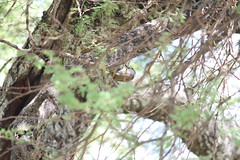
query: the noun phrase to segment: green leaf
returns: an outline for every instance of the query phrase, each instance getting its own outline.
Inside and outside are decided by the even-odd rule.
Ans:
[[[239,5],[235,8],[235,12],[239,14],[240,14],[240,5]]]
[[[65,120],[71,120],[73,118],[69,115],[64,115],[61,117]]]

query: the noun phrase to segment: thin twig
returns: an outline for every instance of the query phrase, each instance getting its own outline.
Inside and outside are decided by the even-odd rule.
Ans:
[[[33,37],[32,32],[30,31],[29,16],[29,8],[31,4],[31,1],[29,0],[27,2],[25,13],[26,15],[26,28],[28,32],[29,38],[30,41],[33,46],[36,46],[36,44]]]
[[[0,42],[5,44],[17,50],[25,52],[29,52],[31,50],[29,49],[24,49],[20,48],[16,45],[8,41],[1,39],[0,38]]]
[[[1,68],[0,71],[1,73],[2,71],[10,61],[14,58],[16,57],[11,57],[13,58],[8,59]]]
[[[15,5],[17,1],[18,0],[15,0],[12,5],[4,16],[5,17],[10,13],[12,9]]]

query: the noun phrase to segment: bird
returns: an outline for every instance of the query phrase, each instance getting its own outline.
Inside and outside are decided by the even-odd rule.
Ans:
[[[130,81],[134,79],[136,73],[134,69],[126,65],[124,65],[124,66],[115,72],[111,72],[111,74],[113,78],[115,81],[126,82]]]

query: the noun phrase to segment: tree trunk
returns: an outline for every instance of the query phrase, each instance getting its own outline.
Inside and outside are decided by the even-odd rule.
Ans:
[[[38,25],[33,33],[29,35],[29,39],[24,46],[24,49],[28,49],[24,56],[18,57],[12,66],[4,82],[1,97],[1,120],[0,127],[6,130],[11,128],[16,135],[1,138],[0,147],[1,150],[0,155],[1,159],[30,159],[35,160],[47,157],[51,159],[73,159],[76,153],[81,151],[80,159],[82,158],[87,144],[95,126],[92,127],[89,135],[83,135],[95,117],[95,114],[85,112],[81,110],[72,110],[57,101],[59,94],[50,81],[52,75],[45,72],[45,68],[38,69],[25,57],[29,54],[34,54],[43,59],[47,65],[54,65],[44,52],[49,50],[53,51],[55,57],[63,57],[64,65],[80,65],[90,72],[95,68],[99,69],[104,59],[101,55],[94,55],[95,50],[89,49],[86,46],[90,44],[83,44],[80,37],[74,38],[78,35],[72,33],[71,25],[78,23],[73,19],[79,16],[78,12],[71,12],[71,8],[78,8],[79,4],[75,1],[69,0],[54,0],[51,6],[44,14],[40,23],[47,23],[47,28],[43,29]],[[141,117],[148,118],[163,122],[171,128],[173,132],[180,136],[191,151],[200,156],[205,156],[210,155],[215,159],[240,159],[240,149],[231,138],[229,134],[221,135],[220,130],[222,127],[228,129],[237,126],[232,122],[216,120],[210,110],[209,113],[210,117],[193,122],[193,127],[187,129],[176,126],[176,122],[171,115],[177,112],[176,106],[185,109],[194,102],[190,101],[188,91],[179,92],[175,90],[181,85],[175,80],[179,77],[192,65],[214,48],[231,33],[238,32],[240,17],[238,13],[233,12],[231,8],[235,5],[235,1],[228,2],[224,1],[213,2],[211,9],[203,10],[205,3],[201,4],[195,12],[187,14],[186,22],[181,26],[176,25],[168,19],[155,19],[148,22],[138,17],[148,15],[150,11],[143,13],[139,12],[129,20],[123,16],[112,15],[116,20],[119,27],[108,32],[104,31],[108,38],[104,41],[106,60],[107,65],[105,66],[109,72],[117,72],[120,66],[126,63],[133,58],[141,55],[158,46],[156,42],[159,38],[163,37],[166,32],[171,33],[170,40],[172,40],[183,37],[203,28],[199,21],[211,28],[216,27],[215,32],[209,35],[207,40],[200,46],[198,51],[193,55],[187,61],[179,63],[171,75],[167,77],[170,81],[170,87],[166,86],[163,81],[159,84],[146,88],[147,92],[140,90],[136,91],[128,100],[124,106],[124,113],[135,112]],[[104,2],[87,1],[86,3],[81,3],[88,9],[85,15],[92,16],[92,10]],[[99,27],[107,27],[102,22],[96,19],[96,24],[91,26],[93,30]],[[48,38],[55,36],[66,31],[61,38],[53,39]],[[24,137],[26,143],[19,143],[18,139]],[[157,9],[161,9],[167,7],[160,3],[163,6],[153,6]],[[199,104],[203,110],[208,110],[204,104]],[[80,95],[79,101],[88,101]],[[139,7],[138,3],[130,5],[132,7]],[[90,75],[92,82],[100,77],[95,78]],[[185,8],[192,7],[190,1]],[[102,36],[96,43],[101,44]],[[99,35],[102,31],[98,31],[93,34]],[[112,47],[115,50],[110,54]],[[210,18],[206,15],[213,15]],[[220,19],[219,14],[223,15]],[[49,32],[54,30],[56,33]],[[215,8],[221,8],[220,11]],[[222,20],[220,22],[214,19]],[[191,139],[188,138],[196,135]],[[183,6],[183,2],[179,4]]]

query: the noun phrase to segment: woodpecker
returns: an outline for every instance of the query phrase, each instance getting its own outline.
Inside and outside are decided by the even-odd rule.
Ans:
[[[133,78],[134,80],[135,73],[136,73],[134,69],[129,67],[126,65],[124,65],[124,67],[120,69],[116,72],[112,72],[111,74],[114,80],[122,82],[127,82],[132,80]]]

